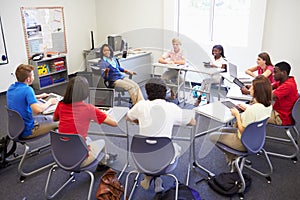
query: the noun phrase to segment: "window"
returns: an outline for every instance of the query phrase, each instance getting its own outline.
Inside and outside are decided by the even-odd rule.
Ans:
[[[248,44],[248,40],[249,24],[251,0],[179,0],[179,18],[178,29],[180,34],[186,35],[198,43],[209,43],[209,42],[226,44],[232,46],[246,47]]]

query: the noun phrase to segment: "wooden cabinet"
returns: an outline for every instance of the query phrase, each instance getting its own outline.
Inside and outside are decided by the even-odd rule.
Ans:
[[[58,56],[47,58],[37,61],[30,60],[30,64],[34,66],[35,67],[34,72],[35,79],[33,83],[32,84],[33,88],[38,89],[43,89],[59,85],[68,82],[68,75],[66,57],[65,55],[62,55]]]

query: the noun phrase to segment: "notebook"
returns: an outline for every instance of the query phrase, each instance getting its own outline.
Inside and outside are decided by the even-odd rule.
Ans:
[[[45,109],[42,113],[42,114],[46,114],[44,115],[54,113],[55,110],[59,101],[61,101],[63,98],[64,97],[60,95],[55,93],[49,93],[49,96],[45,98],[41,99],[38,99],[39,103],[43,104],[47,102],[50,98],[55,98],[57,99],[57,103],[53,105],[51,105]]]
[[[93,105],[102,111],[109,113],[112,111],[114,102],[114,89],[110,88],[90,88],[90,93],[88,99],[88,103],[92,104]]]
[[[244,111],[236,105],[230,101],[223,101],[222,104],[223,104],[230,109],[234,107],[235,107],[240,113]]]

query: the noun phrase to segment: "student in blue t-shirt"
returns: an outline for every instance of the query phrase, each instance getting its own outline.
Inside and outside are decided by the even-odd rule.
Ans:
[[[51,98],[44,104],[39,104],[37,99],[42,98],[49,96],[49,94],[45,93],[39,95],[35,95],[34,90],[28,85],[31,85],[34,79],[34,73],[33,75],[34,66],[25,64],[22,64],[17,67],[15,74],[18,81],[14,83],[8,88],[6,96],[8,108],[17,111],[22,117],[24,121],[25,127],[21,137],[26,138],[32,138],[47,133],[51,130],[57,128],[58,124],[57,122],[53,122],[52,116],[42,115],[41,114],[46,108],[53,104],[57,102],[56,98]]]
[[[125,77],[123,73],[125,73],[129,75],[136,75],[136,72],[130,71],[123,68],[122,68],[117,60],[114,56],[112,49],[109,45],[105,44],[100,48],[100,56],[101,60],[99,66],[100,64],[100,68],[103,79],[108,81],[110,86],[113,87],[120,87],[125,89],[129,94],[132,101],[133,106],[134,105],[139,101],[144,99],[143,95],[138,84],[132,80],[126,77]]]

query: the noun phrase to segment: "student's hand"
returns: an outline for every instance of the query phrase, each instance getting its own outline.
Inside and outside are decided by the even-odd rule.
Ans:
[[[167,64],[174,64],[174,61],[169,61],[171,60],[167,61]]]
[[[127,70],[126,74],[131,75],[136,75],[137,73],[136,72]]]
[[[233,116],[236,117],[238,114],[239,116],[239,111],[235,108],[231,108],[230,110]]]
[[[51,98],[46,102],[50,102],[50,105],[53,105],[57,103],[57,99],[55,98]]]
[[[242,94],[243,94],[247,95],[251,93],[250,92],[245,86],[241,88],[241,90]]]
[[[105,68],[104,72],[104,76],[107,77],[110,70],[110,68]]]
[[[246,88],[249,89],[251,88],[251,85],[245,85]]]
[[[48,97],[50,95],[47,93],[41,93],[43,94],[36,95],[37,100],[38,99],[40,99],[43,98],[41,99]]]
[[[248,107],[244,104],[237,104],[237,105],[241,110],[245,111],[247,108]]]

